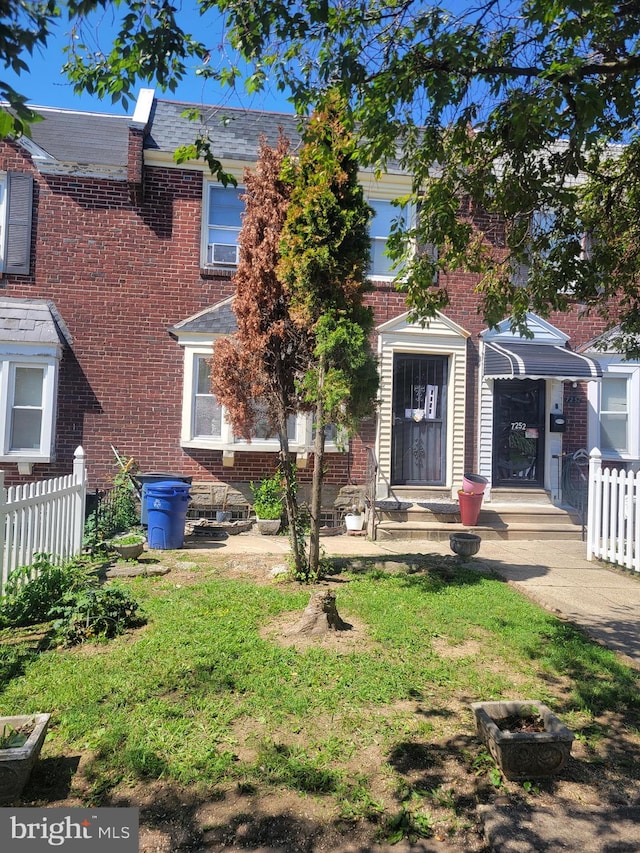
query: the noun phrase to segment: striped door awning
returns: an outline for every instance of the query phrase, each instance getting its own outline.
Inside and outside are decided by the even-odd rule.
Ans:
[[[583,381],[601,378],[602,372],[598,363],[589,357],[571,351],[560,345],[533,343],[493,341],[485,343],[484,358],[484,375],[491,378],[510,379],[515,378],[546,379],[551,378],[567,381]]]

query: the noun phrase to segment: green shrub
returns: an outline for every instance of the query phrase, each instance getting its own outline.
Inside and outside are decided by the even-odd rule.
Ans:
[[[115,585],[98,587],[87,587],[66,593],[56,607],[52,609],[51,616],[55,619],[54,628],[57,639],[66,645],[75,645],[91,639],[108,639],[123,633],[126,629],[144,624],[145,620],[140,611],[138,602],[133,599],[127,590]]]
[[[283,477],[279,470],[271,478],[263,478],[258,485],[251,482],[250,486],[254,500],[253,508],[258,518],[267,520],[272,519],[279,519],[283,511],[283,492],[284,488]]]
[[[105,543],[119,533],[126,531],[139,524],[140,516],[137,498],[137,491],[133,472],[135,467],[133,457],[121,459],[122,467],[113,477],[112,487],[104,496],[94,511],[86,518],[84,532],[83,547],[91,553],[106,549]]]
[[[36,553],[32,564],[12,571],[7,580],[0,603],[0,624],[12,627],[21,627],[40,623],[49,619],[51,608],[58,603],[67,592],[80,587],[88,582],[86,570],[73,562],[63,566],[53,564],[49,555]]]

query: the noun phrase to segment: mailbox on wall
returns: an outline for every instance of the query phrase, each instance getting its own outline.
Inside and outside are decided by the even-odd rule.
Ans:
[[[550,413],[550,432],[565,432],[566,428],[566,418],[564,414],[554,413]]]

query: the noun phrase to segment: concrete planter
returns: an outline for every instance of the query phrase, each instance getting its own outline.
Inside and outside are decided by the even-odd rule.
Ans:
[[[459,532],[449,536],[451,550],[460,557],[470,557],[475,555],[479,550],[481,542],[481,537],[475,534]]]
[[[274,535],[278,533],[281,525],[281,519],[262,519],[258,518],[256,522],[259,532],[263,535]]]
[[[142,554],[144,550],[144,541],[126,544],[120,543],[116,540],[111,543],[113,548],[120,558],[128,560],[138,559]]]
[[[31,771],[39,756],[50,718],[50,714],[39,714],[35,715],[27,715],[0,717],[0,733],[4,735],[7,732],[33,722],[35,724],[33,730],[24,744],[19,747],[0,749],[0,804],[10,803],[19,798],[29,778]]]
[[[478,702],[471,705],[474,714],[477,733],[490,752],[506,779],[513,780],[527,780],[547,778],[560,772],[567,765],[574,736],[551,711],[546,705],[536,701],[521,701],[501,702]],[[512,716],[525,717],[533,711],[543,719],[544,730],[539,732],[503,731],[496,725],[496,721]]]

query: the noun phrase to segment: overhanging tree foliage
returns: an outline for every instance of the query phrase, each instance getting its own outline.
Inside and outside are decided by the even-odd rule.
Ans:
[[[532,309],[544,314],[579,303],[621,323],[620,343],[629,355],[640,355],[638,220],[638,85],[640,78],[640,2],[556,2],[545,0],[452,4],[453,11],[411,0],[349,0],[337,6],[306,0],[291,6],[268,0],[247,5],[240,0],[220,0],[233,24],[231,39],[267,80],[274,76],[293,91],[300,106],[318,99],[328,86],[339,88],[352,104],[361,135],[361,158],[382,164],[399,149],[403,166],[414,176],[412,199],[420,208],[420,221],[407,232],[394,234],[393,247],[397,258],[405,258],[402,281],[410,308],[421,318],[449,304],[445,276],[435,285],[434,264],[428,255],[411,256],[407,251],[414,241],[437,245],[440,270],[469,269],[481,275],[478,291],[486,321],[492,325],[511,314],[514,326],[524,332],[526,311]]]
[[[330,423],[349,433],[354,431],[360,419],[373,413],[378,385],[377,366],[370,347],[369,335],[373,327],[373,311],[362,303],[368,287],[367,273],[370,257],[369,223],[371,212],[358,181],[357,144],[345,127],[346,106],[340,97],[331,93],[322,109],[314,113],[305,129],[304,144],[297,161],[288,161],[293,187],[282,235],[278,272],[285,285],[291,318],[296,326],[311,342],[300,385],[305,404],[314,411],[315,433],[308,576],[316,576],[319,568],[322,487],[325,461],[325,429]]]
[[[637,289],[640,261],[637,250],[640,83],[640,0],[570,0],[480,0],[476,4],[451,3],[451,10],[417,0],[300,0],[284,3],[278,0],[194,0],[203,17],[202,38],[190,36],[169,0],[42,2],[9,0],[0,29],[0,47],[6,66],[20,70],[31,51],[45,44],[52,25],[70,20],[72,37],[66,71],[76,90],[129,101],[140,81],[154,81],[171,92],[196,62],[199,77],[234,84],[248,60],[247,88],[253,93],[269,83],[291,93],[300,112],[306,112],[328,88],[339,88],[353,108],[354,127],[361,133],[360,162],[380,163],[399,152],[403,166],[414,176],[413,199],[420,202],[421,217],[416,229],[394,239],[398,255],[413,238],[439,246],[437,266],[445,271],[464,267],[480,273],[479,298],[486,321],[492,325],[510,313],[519,329],[529,308],[544,314],[579,303],[621,323],[620,343],[630,355],[640,355],[640,316]],[[408,259],[403,278],[409,304],[418,316],[425,316],[447,304],[446,276],[437,287],[428,255]],[[107,12],[119,21],[113,46],[100,49],[89,37]],[[226,40],[238,51],[239,61],[231,64],[217,47],[221,12]],[[17,131],[29,117],[20,94],[0,86],[18,112]],[[206,140],[197,140],[196,153],[208,154]],[[7,133],[12,123],[4,114],[0,132]]]

